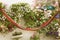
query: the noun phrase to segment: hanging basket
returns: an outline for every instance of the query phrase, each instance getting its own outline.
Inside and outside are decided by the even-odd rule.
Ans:
[[[25,30],[29,30],[33,31],[38,30],[47,26],[54,18],[58,13],[57,11],[56,14],[52,15],[54,16],[52,17],[45,22],[40,25],[39,27],[33,28],[22,28],[22,26],[17,23],[9,16],[7,14],[3,8],[0,8],[0,10],[2,13],[7,19],[7,20],[20,29]]]

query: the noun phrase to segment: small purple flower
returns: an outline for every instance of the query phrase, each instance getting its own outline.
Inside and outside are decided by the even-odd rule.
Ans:
[[[58,36],[58,32],[54,32],[54,35],[57,36]]]
[[[55,17],[55,18],[60,19],[60,14],[57,14]]]

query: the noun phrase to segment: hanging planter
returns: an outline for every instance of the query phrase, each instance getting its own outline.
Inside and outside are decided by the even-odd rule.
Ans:
[[[11,6],[11,12],[15,13],[16,18],[18,18],[19,21],[19,17],[18,16],[19,16],[19,13],[21,17],[24,19],[27,26],[27,28],[24,29],[24,28],[21,27],[19,24],[16,23],[16,22],[14,22],[14,20],[12,18],[8,16],[3,8],[0,8],[0,10],[4,16],[7,18],[8,21],[10,21],[14,25],[17,26],[19,28],[24,30],[37,30],[48,25],[54,18],[57,15],[57,13],[51,19],[48,18],[48,19],[45,19],[43,18],[44,17],[44,14],[40,12],[31,10],[30,7],[28,6],[28,4],[22,3],[21,4],[14,4]],[[47,22],[45,22],[46,20]],[[14,15],[13,15],[14,16]],[[17,15],[17,16],[16,16]],[[49,19],[49,20],[48,19]],[[48,20],[48,21],[47,20]],[[39,26],[39,27],[38,27]]]
[[[3,25],[5,27],[9,29],[6,29],[6,30],[9,30],[9,31],[13,30],[16,25],[16,27],[23,30],[28,30],[28,31],[36,31],[41,33],[42,32],[47,34],[48,33],[49,35],[52,35],[52,34],[50,34],[51,33],[51,30],[54,30],[52,32],[55,33],[56,30],[58,29],[59,25],[56,25],[56,22],[58,24],[58,21],[54,20],[53,19],[56,17],[57,14],[60,12],[58,11],[53,14],[52,17],[45,18],[45,16],[44,16],[44,11],[42,12],[41,11],[38,11],[38,9],[31,10],[31,8],[30,7],[29,4],[26,3],[18,3],[18,4],[13,4],[10,6],[10,12],[6,12],[5,8],[4,7],[0,7],[0,16],[1,16],[1,18],[4,17],[5,19],[4,19],[5,21],[1,21],[1,19],[0,19],[0,22],[1,23],[0,26]],[[22,25],[19,25],[19,23],[21,19],[20,18],[22,18],[24,21],[25,23],[24,26],[27,26],[24,28],[24,27],[22,27]],[[34,38],[31,39],[31,40],[35,40],[36,39],[36,40],[39,40],[39,36],[34,36]],[[56,31],[57,35],[59,34]],[[14,35],[18,35],[18,34],[14,34]],[[1,31],[3,28],[0,29]],[[21,34],[19,33],[19,35]],[[50,10],[50,9],[49,9]],[[4,24],[4,25],[3,24]],[[58,26],[58,27],[57,26]],[[4,28],[5,29],[5,28]],[[55,34],[54,34],[55,35]]]

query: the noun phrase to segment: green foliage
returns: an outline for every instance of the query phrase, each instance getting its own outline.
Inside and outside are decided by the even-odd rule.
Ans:
[[[8,25],[12,24],[6,19],[6,18],[0,10],[0,27],[2,30],[1,29],[2,33],[4,29],[5,32],[9,30],[8,27]],[[6,9],[4,4],[0,3],[0,8]],[[7,10],[5,10],[6,12],[7,14]]]
[[[32,38],[31,36],[30,40],[40,40],[40,36],[39,33],[36,33]]]
[[[10,6],[11,10],[11,13],[9,14],[11,17],[12,19],[16,20],[16,23],[18,21],[19,22],[21,16],[22,18],[23,14],[25,14],[30,11],[29,5],[26,3],[19,3],[17,4],[12,4],[11,8]],[[12,15],[13,16],[11,16],[11,15]]]
[[[5,4],[4,6],[0,1],[0,8],[5,8]]]
[[[16,18],[18,18],[18,20],[21,20],[19,19],[20,17],[23,18],[25,22],[25,26],[33,28],[34,27],[40,26],[42,23],[46,21],[46,19],[43,18],[44,17],[44,13],[43,12],[40,12],[35,9],[35,10],[31,10],[30,6],[27,3],[19,3],[19,4],[14,4],[11,6],[11,12],[14,12],[12,14],[14,13],[14,15]],[[36,10],[36,11],[35,10]],[[43,19],[43,20],[42,20]]]
[[[0,12],[0,27],[2,25],[6,18],[4,17],[1,11]],[[0,2],[0,8],[4,8],[5,10],[5,6]]]

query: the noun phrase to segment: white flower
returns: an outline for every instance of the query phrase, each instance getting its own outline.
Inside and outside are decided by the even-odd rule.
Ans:
[[[58,28],[57,32],[58,30],[58,36],[60,36],[60,28]]]
[[[36,15],[39,16],[39,14]]]
[[[59,25],[57,22],[55,25]]]

